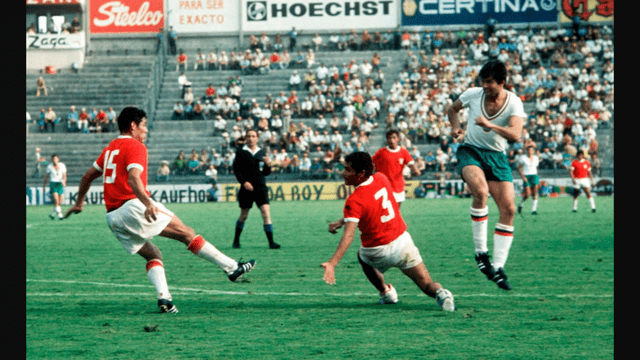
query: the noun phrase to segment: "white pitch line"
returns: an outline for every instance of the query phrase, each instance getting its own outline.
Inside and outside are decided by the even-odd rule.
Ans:
[[[169,287],[172,291],[172,295],[242,295],[265,296],[312,296],[316,297],[325,296],[346,297],[369,296],[378,296],[375,292],[369,293],[310,293],[288,292],[264,292],[242,291],[226,291],[205,289],[191,288]],[[493,294],[479,293],[477,294],[453,294],[457,297],[510,297],[533,298],[548,297],[571,298],[613,298],[614,294],[532,294],[512,293],[499,295]],[[26,292],[27,296],[55,297],[57,296],[61,297],[122,296],[146,296],[153,293],[106,293],[102,294],[64,293]],[[27,282],[62,283],[73,284],[103,286],[122,287],[153,288],[152,285],[121,284],[97,282],[86,282],[70,280],[35,280],[27,279]],[[402,296],[424,296],[420,293],[408,294]]]

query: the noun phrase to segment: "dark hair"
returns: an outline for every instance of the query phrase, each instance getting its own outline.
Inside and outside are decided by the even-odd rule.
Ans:
[[[395,129],[391,129],[385,132],[385,138],[387,138],[392,134],[396,134],[399,138],[400,134],[399,130]]]
[[[350,163],[352,168],[355,172],[357,174],[364,170],[367,178],[373,174],[374,168],[371,156],[366,152],[361,152],[357,151],[349,154],[344,159],[345,163]]]
[[[131,122],[135,122],[138,126],[141,123],[143,118],[146,118],[146,112],[140,109],[135,107],[130,106],[124,108],[119,115],[117,119],[118,126],[119,132],[128,132],[131,128]]]
[[[502,83],[506,81],[507,76],[507,72],[505,64],[499,60],[491,60],[486,63],[481,69],[479,73],[479,77],[482,81],[482,79],[487,79],[492,77],[497,83]]]

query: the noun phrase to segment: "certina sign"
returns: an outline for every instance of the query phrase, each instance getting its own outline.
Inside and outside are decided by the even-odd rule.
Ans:
[[[406,26],[447,25],[458,24],[462,25],[477,24],[484,24],[490,15],[500,23],[556,22],[558,13],[556,0],[402,0],[402,14],[401,25]]]
[[[397,0],[357,1],[306,0],[290,1],[255,1],[247,0],[244,7],[245,11],[243,15],[243,28],[249,31],[290,30],[293,26],[300,30],[305,29],[343,29],[347,23],[349,29],[387,27],[397,27]]]
[[[95,0],[90,1],[90,32],[95,34],[98,33],[134,33],[157,32],[164,28],[164,2],[160,1],[123,0],[119,1]]]

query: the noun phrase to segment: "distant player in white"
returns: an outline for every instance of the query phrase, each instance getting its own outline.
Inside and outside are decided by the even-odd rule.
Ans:
[[[518,205],[518,213],[521,213],[523,205],[530,195],[532,198],[532,204],[531,211],[533,215],[537,215],[538,192],[539,182],[538,172],[539,158],[536,154],[535,145],[532,141],[525,146],[526,154],[520,157],[518,161],[518,171],[523,181],[523,191],[521,199]]]
[[[513,239],[513,221],[516,209],[514,189],[512,181],[511,169],[506,157],[508,142],[518,141],[521,135],[524,120],[527,116],[524,111],[522,102],[518,96],[504,88],[507,76],[506,66],[498,60],[492,60],[483,65],[478,76],[483,86],[469,88],[450,106],[447,112],[452,128],[452,136],[456,138],[464,134],[464,140],[457,150],[458,170],[473,196],[473,202],[470,210],[472,221],[472,231],[477,263],[480,270],[501,288],[507,290],[512,289],[503,270]],[[500,216],[494,232],[494,264],[490,263],[487,246],[487,230],[488,212],[487,199],[491,195],[499,209]],[[458,112],[467,107],[470,119],[464,131],[460,126]]]
[[[43,192],[44,194],[47,182],[50,178],[50,193],[53,201],[54,207],[53,211],[52,211],[49,216],[53,221],[55,218],[56,213],[59,219],[63,221],[63,214],[62,216],[61,206],[63,199],[64,187],[66,186],[67,176],[67,170],[65,164],[61,162],[57,154],[53,154],[51,158],[52,159],[52,163],[48,165],[45,176],[43,186]]]

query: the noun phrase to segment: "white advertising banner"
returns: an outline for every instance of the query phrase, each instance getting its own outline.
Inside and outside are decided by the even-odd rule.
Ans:
[[[239,23],[239,16],[240,4],[239,0],[167,0],[167,11],[168,25],[173,27],[174,30],[179,33],[237,32],[240,30]]]
[[[72,34],[27,34],[26,39],[26,46],[27,50],[34,49],[80,49],[84,48],[85,42],[84,33],[76,33]]]
[[[398,0],[349,0],[345,1],[327,0],[242,0],[242,31],[247,32],[278,31],[289,31],[294,27],[298,30],[332,30],[382,28],[395,28],[398,24]]]

